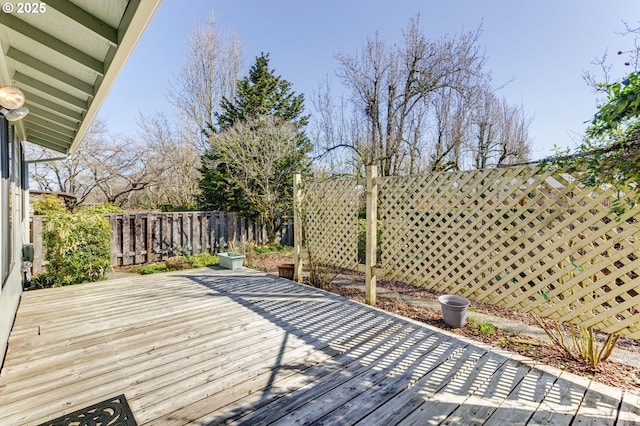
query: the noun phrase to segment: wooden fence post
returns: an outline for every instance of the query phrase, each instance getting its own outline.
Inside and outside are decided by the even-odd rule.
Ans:
[[[365,265],[365,299],[366,303],[373,306],[376,302],[376,281],[375,268],[377,261],[377,194],[378,190],[377,183],[377,168],[374,164],[366,167],[366,242]]]
[[[301,262],[302,240],[302,229],[300,213],[301,214],[301,173],[295,173],[293,179],[293,191],[294,197],[293,201],[294,221],[294,281],[298,282],[302,282],[302,266]]]
[[[146,220],[145,224],[146,228],[145,233],[145,246],[146,252],[145,263],[153,263],[153,226],[152,222],[153,220],[152,213],[148,212],[146,214]]]
[[[31,241],[34,247],[34,259],[32,263],[32,274],[39,274],[43,272],[43,267],[45,255],[42,237],[44,218],[44,216],[31,216]]]

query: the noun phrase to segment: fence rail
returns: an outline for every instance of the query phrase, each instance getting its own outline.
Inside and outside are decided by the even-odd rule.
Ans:
[[[109,220],[111,227],[111,250],[113,266],[125,266],[159,262],[169,257],[181,254],[188,255],[205,252],[214,253],[245,243],[265,244],[267,240],[263,227],[233,212],[211,211],[209,212],[186,212],[172,213],[144,212],[128,214],[117,214],[105,215]],[[44,253],[41,234],[46,217],[41,216],[33,216],[31,228],[31,240],[34,246],[35,256],[32,273],[37,274],[43,271],[44,261]],[[283,227],[278,236],[282,245],[293,245],[293,232],[291,223]]]

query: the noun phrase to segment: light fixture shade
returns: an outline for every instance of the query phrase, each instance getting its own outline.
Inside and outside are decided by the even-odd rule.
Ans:
[[[29,113],[29,109],[27,107],[23,106],[9,111],[5,114],[5,118],[9,121],[12,122],[20,120],[25,117]]]
[[[12,110],[17,109],[23,106],[25,101],[25,96],[23,92],[19,89],[14,87],[6,86],[1,88],[0,89],[0,106]]]

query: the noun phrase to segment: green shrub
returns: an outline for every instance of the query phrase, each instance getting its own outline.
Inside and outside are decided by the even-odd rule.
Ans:
[[[169,257],[165,260],[165,264],[170,271],[188,269],[192,268],[192,264],[188,261],[187,257],[181,255]]]
[[[366,219],[358,219],[358,259],[360,263],[365,263],[366,249]],[[376,252],[377,259],[379,262],[381,255],[381,250],[382,250],[380,245],[382,232],[382,223],[378,219],[377,224],[377,228],[376,237],[378,242]]]
[[[45,215],[47,216],[55,214],[66,214],[68,211],[66,206],[63,200],[54,195],[48,194],[43,196],[43,198],[33,198],[32,202],[35,215]]]
[[[45,258],[49,261],[45,278],[52,283],[54,287],[103,280],[111,264],[111,252],[110,247],[111,229],[107,219],[99,215],[79,214],[50,214],[43,234],[43,242],[46,249]]]
[[[187,262],[191,263],[193,268],[197,268],[218,265],[219,263],[219,259],[216,255],[208,253],[200,253],[187,257]]]
[[[254,243],[249,243],[249,248],[256,253],[261,254],[267,253],[282,252],[288,251],[292,250],[292,247],[288,247],[284,246],[279,243],[259,245],[257,245]]]
[[[172,271],[164,262],[160,264],[154,264],[144,265],[139,267],[134,270],[134,272],[143,275],[152,274]]]
[[[492,335],[496,333],[496,328],[494,324],[487,322],[483,322],[479,324],[479,329],[482,334],[486,336],[488,335]]]
[[[218,256],[208,253],[199,253],[191,256],[175,256],[167,259],[165,263],[144,265],[133,270],[133,272],[143,275],[174,271],[177,270],[189,268],[197,268],[211,266],[220,264]]]
[[[90,214],[97,214],[101,215],[108,214],[113,214],[126,213],[123,209],[110,203],[101,203],[93,206],[81,207],[78,211],[83,213]]]
[[[31,285],[36,289],[41,288],[49,288],[55,286],[55,275],[46,272],[39,275],[32,277],[31,281]]]
[[[193,203],[187,203],[185,204],[177,205],[165,204],[161,206],[160,207],[160,211],[165,212],[181,212],[194,211],[198,211],[200,210],[199,206]]]

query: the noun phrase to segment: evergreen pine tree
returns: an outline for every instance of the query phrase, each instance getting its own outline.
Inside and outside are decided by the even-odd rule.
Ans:
[[[272,115],[294,125],[298,131],[295,144],[296,148],[281,166],[292,171],[289,181],[293,180],[293,170],[307,172],[310,168],[309,154],[311,150],[311,143],[304,130],[309,118],[304,112],[304,96],[296,94],[292,89],[292,84],[269,69],[269,55],[264,53],[259,56],[246,77],[238,82],[236,92],[232,99],[223,98],[217,124],[210,129],[208,133],[214,135],[219,132],[223,132],[237,123],[255,119],[264,115]],[[205,208],[217,210],[236,211],[248,217],[257,218],[260,214],[244,196],[243,192],[234,181],[233,171],[228,164],[221,164],[216,154],[215,137],[210,137],[211,147],[204,153],[201,171],[202,177],[200,184],[202,203]],[[287,205],[292,206],[292,186],[283,196]],[[290,215],[292,211],[282,212],[285,216]]]

